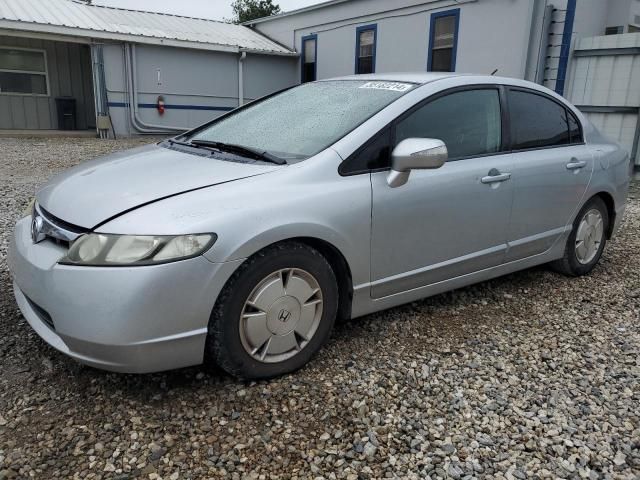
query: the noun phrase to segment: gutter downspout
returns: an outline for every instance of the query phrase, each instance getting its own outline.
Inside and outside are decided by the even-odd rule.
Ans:
[[[243,65],[247,55],[246,51],[242,51],[240,55],[238,62],[238,106],[242,106],[244,103],[244,92]]]
[[[135,81],[137,77],[137,71],[135,51],[135,45],[126,44],[125,47],[126,60],[128,65],[129,74],[128,78],[129,90],[129,110],[132,124],[139,133],[148,134],[162,134],[181,133],[187,131],[188,128],[150,124],[143,122],[138,116],[137,87]]]
[[[90,48],[91,63],[92,71],[92,82],[94,98],[94,105],[96,120],[96,133],[100,139],[104,138],[103,134],[100,130],[98,124],[98,117],[102,112],[101,106],[102,104],[100,96],[101,96],[101,89],[98,85],[98,68],[96,64],[98,63],[97,56],[97,50],[102,47],[95,44],[91,44],[89,48]]]

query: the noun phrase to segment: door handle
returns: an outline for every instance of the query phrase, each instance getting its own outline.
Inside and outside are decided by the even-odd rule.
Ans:
[[[586,166],[587,162],[583,160],[577,160],[576,158],[572,158],[570,162],[571,163],[566,164],[566,168],[569,170],[574,170],[582,168]]]
[[[510,179],[511,175],[510,173],[501,173],[490,171],[490,175],[481,178],[481,183],[485,184],[489,184],[506,181]]]

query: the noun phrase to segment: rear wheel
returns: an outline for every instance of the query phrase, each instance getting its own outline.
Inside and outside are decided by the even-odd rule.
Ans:
[[[207,356],[232,375],[248,379],[270,378],[295,370],[306,364],[328,339],[336,317],[338,300],[338,289],[334,273],[327,261],[319,252],[305,245],[291,242],[270,247],[248,259],[231,278],[221,293],[211,316],[206,350]]]
[[[572,230],[566,245],[564,257],[552,264],[553,268],[561,273],[571,276],[578,276],[587,274],[593,269],[600,259],[606,243],[606,233],[609,222],[608,211],[605,204],[601,198],[595,196],[581,209],[574,222]]]

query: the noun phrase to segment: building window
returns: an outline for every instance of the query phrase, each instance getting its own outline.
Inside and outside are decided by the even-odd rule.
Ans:
[[[449,11],[438,12],[431,15],[430,24],[428,63],[427,70],[437,72],[455,72],[460,9],[447,10]]]
[[[356,57],[355,74],[366,74],[375,72],[376,47],[377,25],[368,25],[366,26],[358,27],[356,30]]]
[[[0,93],[19,94],[44,95],[48,95],[48,83],[46,67],[46,55],[44,51],[18,48],[10,48],[0,47]]]
[[[317,77],[317,35],[310,35],[302,38],[302,82],[303,83],[315,81]]]
[[[623,27],[621,26],[615,26],[613,27],[607,27],[605,30],[605,35],[611,35],[622,34],[623,32]]]

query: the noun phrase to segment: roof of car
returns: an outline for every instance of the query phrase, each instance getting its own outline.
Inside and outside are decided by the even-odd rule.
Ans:
[[[439,80],[450,78],[468,78],[470,83],[478,82],[482,83],[499,84],[526,87],[539,90],[547,91],[549,90],[537,84],[525,80],[514,78],[479,74],[443,72],[439,73],[429,72],[399,72],[395,73],[365,74],[344,76],[324,79],[319,81],[340,80],[379,81],[390,82],[404,82],[424,85]]]
[[[351,80],[399,82],[406,82],[420,84],[425,84],[440,79],[461,76],[464,74],[449,73],[417,72],[407,72],[403,73],[391,73],[369,74],[352,75],[325,79],[326,80]]]

